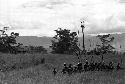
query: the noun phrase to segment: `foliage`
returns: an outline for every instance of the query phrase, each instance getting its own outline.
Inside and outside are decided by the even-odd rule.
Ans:
[[[114,37],[113,37],[109,34],[107,35],[100,35],[96,36],[100,39],[101,43],[101,45],[97,45],[97,51],[101,53],[102,54],[109,53],[107,52],[112,52],[113,49],[116,49],[110,44],[114,41]]]
[[[87,55],[100,55],[102,53],[98,52],[100,51],[96,49],[98,48],[95,48],[91,50],[86,52]]]
[[[47,53],[47,50],[42,46],[29,46],[30,50],[29,48],[29,52],[42,53]]]
[[[14,51],[15,51],[13,47],[12,46],[12,45],[17,44],[16,41],[16,37],[19,36],[19,33],[17,33],[11,32],[10,36],[6,34],[7,27],[5,27],[1,30],[0,31],[1,31],[0,40],[0,51],[3,52],[7,51],[11,53]]]
[[[78,37],[76,32],[70,32],[70,30],[66,29],[57,28],[59,29],[55,30],[56,32],[56,34],[53,38],[53,40],[51,40],[52,44],[52,46],[50,46],[52,49],[53,50],[52,53],[58,53],[62,54],[67,53],[73,53],[73,51],[76,51],[74,50],[78,48],[77,44],[78,40]]]

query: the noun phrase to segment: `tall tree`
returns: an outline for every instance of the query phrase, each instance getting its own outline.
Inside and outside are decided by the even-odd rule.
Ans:
[[[17,44],[16,41],[16,37],[19,36],[19,33],[10,32],[12,33],[10,35],[6,34],[6,31],[8,27],[4,27],[1,31],[0,29],[1,32],[0,37],[0,46],[2,46],[3,50],[5,50],[11,53],[15,52],[17,50],[13,48],[12,45]]]
[[[102,55],[102,61],[103,59],[103,54],[105,54],[111,52],[112,52],[113,49],[116,49],[110,44],[114,41],[114,37],[113,37],[109,34],[107,35],[100,35],[96,36],[100,39],[101,43],[101,45],[97,45],[97,51],[99,51]]]
[[[72,53],[76,50],[74,49],[78,49],[77,43],[78,41],[78,37],[76,32],[70,32],[70,30],[66,29],[57,28],[59,29],[55,30],[56,32],[56,34],[53,38],[53,40],[51,40],[52,44],[50,47],[52,48],[52,52],[54,53],[58,53],[62,54],[67,53],[71,54]]]
[[[114,48],[111,44],[114,40],[114,36],[113,38],[110,34],[106,35],[100,35],[96,36],[100,39],[101,43],[101,45],[97,45],[98,47],[98,51],[99,49],[101,53],[104,54],[112,51]]]

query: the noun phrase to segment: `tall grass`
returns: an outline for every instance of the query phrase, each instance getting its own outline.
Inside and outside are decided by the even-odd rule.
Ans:
[[[70,75],[64,75],[60,72],[62,68],[63,63],[65,62],[69,64],[69,63],[76,64],[78,61],[76,56],[69,55],[51,54],[19,54],[15,55],[7,54],[0,54],[0,60],[3,60],[6,65],[7,66],[11,66],[16,65],[17,68],[20,67],[24,67],[26,68],[16,70],[18,69],[16,69],[5,72],[0,72],[0,82],[3,84],[7,83],[8,84],[125,84],[125,72],[121,70],[120,71],[108,72],[101,72],[97,71],[89,72],[84,72],[80,74],[80,73]],[[104,58],[107,63],[110,61],[112,61],[116,62],[120,60],[120,56],[110,55],[105,55]],[[39,61],[40,58],[45,58],[45,63],[40,64],[36,65],[34,65],[35,60],[38,61]],[[58,72],[55,77],[52,73],[52,71],[55,66],[58,70]],[[99,56],[94,56],[93,60],[97,61],[101,60],[101,57]],[[86,57],[89,61],[91,60],[91,56],[86,56]],[[84,56],[81,57],[83,57],[83,61],[85,60]],[[124,56],[123,59],[124,61]]]

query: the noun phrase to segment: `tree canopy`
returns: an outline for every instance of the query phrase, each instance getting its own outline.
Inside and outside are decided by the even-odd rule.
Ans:
[[[52,48],[52,53],[60,53],[61,54],[70,53],[70,54],[74,52],[75,51],[77,50],[75,49],[79,49],[78,45],[77,47],[78,37],[76,32],[70,32],[70,30],[66,29],[57,28],[59,29],[55,30],[56,32],[56,34],[53,38],[53,40],[51,40],[52,44],[50,47]]]
[[[17,44],[16,41],[16,37],[19,36],[19,33],[10,32],[12,33],[10,35],[6,34],[7,27],[4,27],[1,31],[0,29],[1,34],[0,35],[0,47],[1,45],[0,50],[2,52],[10,52],[10,53],[14,52],[14,47],[13,49],[12,45]]]
[[[110,52],[114,49],[116,49],[110,44],[114,41],[114,37],[113,37],[109,34],[107,35],[100,35],[96,36],[100,39],[101,43],[101,45],[97,45],[97,49],[100,53],[104,54]]]

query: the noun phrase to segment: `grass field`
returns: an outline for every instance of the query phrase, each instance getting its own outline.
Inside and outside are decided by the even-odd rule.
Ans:
[[[9,67],[15,65],[15,64],[17,65],[16,69],[12,70],[9,70],[5,72],[0,72],[0,84],[125,84],[125,70],[121,70],[117,71],[115,70],[111,72],[91,71],[80,73],[70,75],[72,76],[66,75],[64,75],[61,73],[60,72],[63,67],[62,67],[64,62],[68,63],[76,64],[78,61],[76,56],[69,55],[51,54],[17,54],[19,55],[3,54],[1,52],[0,56],[1,64],[3,60],[4,62],[2,63]],[[110,55],[106,55],[105,54],[104,59],[107,64],[109,61],[113,61],[115,65],[116,64],[120,61],[121,57],[121,56]],[[31,60],[38,60],[42,58],[45,58],[45,63],[39,64],[34,66],[32,62],[34,62]],[[55,77],[52,73],[52,70],[55,66],[58,70],[58,72],[56,76]],[[94,61],[100,61],[101,57],[99,56],[94,56]],[[124,67],[125,65],[124,61],[125,59],[124,55],[123,57],[122,55],[123,63],[122,67]],[[91,59],[91,56],[87,56],[87,58],[90,62]],[[23,67],[22,69],[18,69],[18,67]],[[83,61],[84,63],[85,59],[83,56]]]

